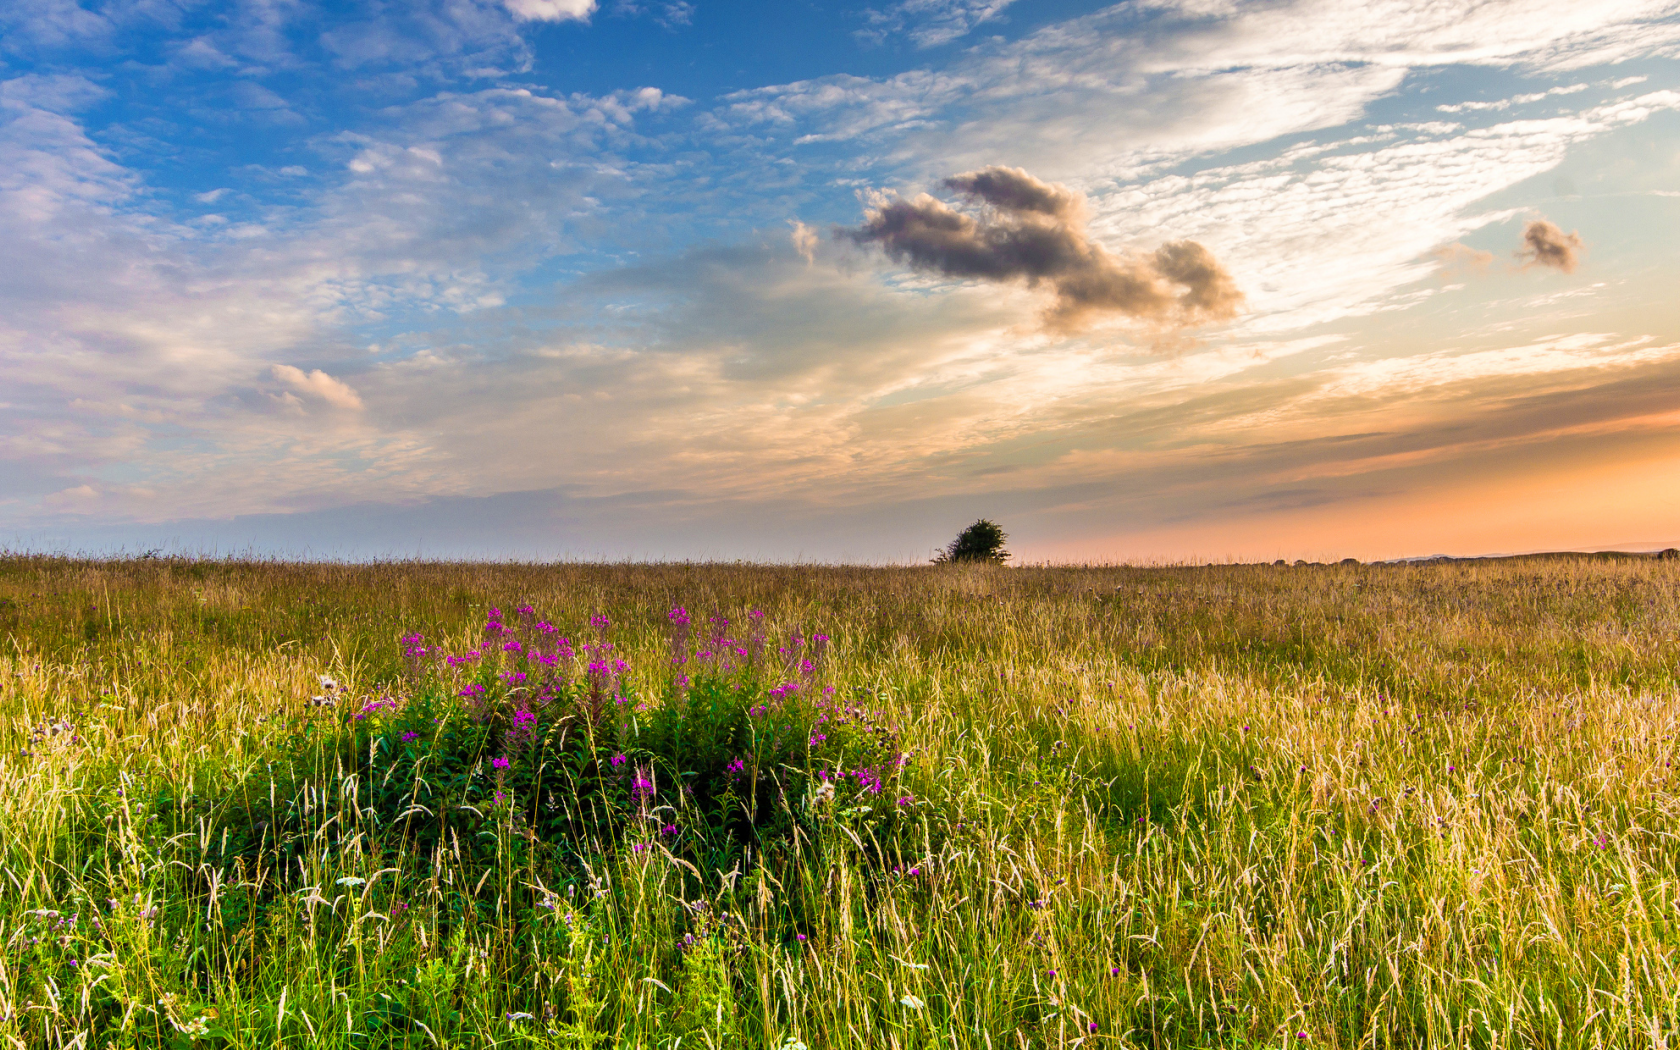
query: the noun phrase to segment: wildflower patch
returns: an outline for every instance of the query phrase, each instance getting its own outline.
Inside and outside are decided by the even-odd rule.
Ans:
[[[322,794],[354,792],[361,832],[388,848],[422,856],[447,848],[483,865],[509,851],[575,872],[598,856],[657,849],[680,859],[701,875],[791,859],[800,831],[839,812],[867,815],[875,841],[888,841],[911,794],[897,786],[908,759],[894,727],[869,710],[841,702],[823,676],[828,637],[795,630],[773,640],[756,610],[739,631],[725,616],[711,616],[699,631],[681,606],[669,611],[669,658],[654,677],[656,688],[638,687],[603,615],[592,617],[584,634],[564,631],[525,605],[508,615],[491,608],[476,646],[449,652],[413,632],[401,638],[410,694],[345,703],[336,730],[312,727],[292,737],[292,769],[305,776],[328,760],[347,775],[313,789]],[[277,777],[272,767],[231,799],[222,821],[243,827],[246,851],[274,850],[283,861],[309,848],[321,829],[308,822],[299,775]]]

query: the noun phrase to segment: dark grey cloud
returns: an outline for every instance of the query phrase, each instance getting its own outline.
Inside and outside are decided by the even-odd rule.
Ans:
[[[862,226],[840,231],[859,245],[878,245],[888,256],[915,269],[952,277],[1050,286],[1056,298],[1045,319],[1055,328],[1074,329],[1099,314],[1118,314],[1170,328],[1231,318],[1243,301],[1243,294],[1212,253],[1194,240],[1169,242],[1152,253],[1115,255],[1091,239],[1086,229],[1085,198],[1065,187],[1041,181],[1021,169],[993,166],[951,177],[943,185],[963,196],[976,212],[960,211],[926,193],[910,200],[882,197],[867,212]]]
[[[1566,233],[1553,223],[1543,219],[1528,222],[1523,231],[1523,248],[1519,250],[1518,257],[1524,261],[1526,266],[1539,266],[1557,269],[1566,273],[1572,273],[1578,265],[1583,243],[1577,232]]]

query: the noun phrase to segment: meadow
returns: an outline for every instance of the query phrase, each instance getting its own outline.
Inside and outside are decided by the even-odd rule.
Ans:
[[[1130,567],[340,564],[0,556],[0,1045],[15,1047],[765,1047],[769,1048],[1666,1047],[1680,1040],[1679,562],[1629,557],[1560,557],[1401,565]]]

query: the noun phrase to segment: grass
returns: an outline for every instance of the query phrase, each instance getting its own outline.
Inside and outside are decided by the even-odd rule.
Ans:
[[[14,555],[0,564],[0,1044],[20,1047],[987,1047],[1666,1047],[1680,1039],[1680,801],[1675,778],[1680,564],[1649,559],[1573,557],[1396,566],[878,569],[728,565],[319,565],[171,560],[93,561]],[[481,761],[506,741],[451,707],[457,680],[406,663],[399,637],[415,630],[454,654],[480,644],[487,609],[527,604],[577,638],[600,612],[629,668],[622,685],[649,726],[674,702],[666,612],[676,605],[737,620],[761,608],[775,638],[796,627],[832,636],[818,683],[889,728],[910,758],[879,797],[852,786],[825,804],[810,755],[789,762],[774,834],[758,815],[724,853],[651,831],[646,804],[598,796],[612,820],[561,807],[563,833],[537,834],[510,782]],[[457,764],[383,752],[401,725],[353,713],[387,694],[476,739]],[[407,806],[426,792],[477,814],[419,836]],[[701,819],[677,798],[678,824]]]

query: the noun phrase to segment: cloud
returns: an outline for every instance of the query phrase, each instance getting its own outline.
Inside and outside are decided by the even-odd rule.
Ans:
[[[1453,114],[1481,111],[1502,111],[1514,105],[1527,105],[1555,96],[1575,94],[1586,90],[1591,86],[1583,82],[1557,87],[1545,91],[1521,94],[1508,98],[1491,101],[1470,101],[1462,103],[1436,105],[1437,112]],[[1629,81],[1618,82],[1614,89],[1633,83],[1639,83],[1643,78],[1629,78]]]
[[[1441,262],[1441,275],[1449,277],[1464,274],[1485,274],[1491,266],[1495,256],[1490,252],[1476,249],[1459,242],[1455,242],[1428,253]]]
[[[1536,266],[1553,268],[1571,274],[1577,267],[1583,243],[1577,232],[1564,233],[1558,226],[1544,219],[1538,219],[1528,222],[1523,231],[1523,248],[1518,251],[1518,257],[1525,261],[1524,269]]]
[[[597,0],[503,0],[503,5],[519,21],[551,21],[556,22],[570,20],[587,21],[597,8]]]
[[[669,30],[692,25],[696,5],[688,0],[658,0],[654,2],[639,2],[635,0],[617,0],[610,13],[618,17],[651,17],[659,24]]]
[[[815,258],[815,251],[819,244],[819,236],[815,229],[797,220],[791,220],[792,230],[790,236],[790,241],[797,253],[810,265],[814,264]]]
[[[1612,0],[1601,7],[1560,0],[1497,0],[1465,6],[1421,0],[1285,0],[1267,4],[1161,0],[1113,5],[1091,15],[1050,24],[1018,40],[981,42],[942,66],[877,79],[842,74],[741,91],[726,97],[716,119],[795,144],[858,142],[870,158],[891,157],[903,177],[992,163],[1018,164],[1059,180],[1129,179],[1186,158],[1356,121],[1379,99],[1395,96],[1413,70],[1447,66],[1553,68],[1666,54],[1680,45],[1676,0]]]
[[[338,408],[359,410],[364,407],[361,397],[352,387],[319,369],[306,373],[296,367],[287,365],[274,365],[271,370],[274,377],[300,391],[317,397]]]
[[[995,166],[950,177],[944,185],[983,207],[979,217],[961,212],[924,193],[911,201],[877,195],[860,228],[844,231],[855,243],[879,245],[886,254],[917,269],[949,277],[1051,285],[1056,298],[1047,318],[1053,328],[1074,329],[1097,313],[1115,313],[1172,327],[1232,318],[1244,299],[1231,277],[1203,245],[1187,240],[1168,243],[1149,255],[1114,255],[1087,236],[1085,198],[1064,187],[1040,181],[1021,169]]]
[[[884,10],[869,10],[866,15],[868,26],[856,35],[879,43],[891,34],[904,32],[918,48],[929,48],[941,45],[966,35],[980,24],[997,18],[1014,0],[900,0]]]
[[[0,105],[27,106],[58,113],[69,114],[89,107],[109,97],[111,92],[80,75],[58,74],[27,74],[0,81]]]

